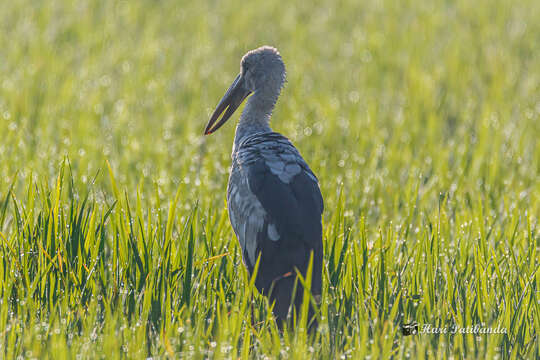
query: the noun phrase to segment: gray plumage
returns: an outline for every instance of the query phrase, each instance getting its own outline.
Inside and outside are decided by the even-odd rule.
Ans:
[[[322,232],[321,217],[323,210],[323,201],[317,178],[294,146],[286,137],[271,130],[268,122],[285,80],[285,66],[277,50],[270,47],[262,47],[247,53],[242,60],[240,73],[214,112],[205,132],[209,134],[221,126],[248,95],[252,93],[248,100],[236,129],[232,155],[232,164],[227,193],[227,199],[230,221],[241,247],[243,259],[248,270],[251,275],[259,256],[260,261],[255,284],[258,290],[275,302],[274,313],[280,322],[285,319],[289,308],[297,269],[305,276],[311,253],[313,258],[312,293],[320,296],[322,288]],[[212,127],[224,110],[225,114],[219,123]],[[296,296],[295,307],[300,305],[301,296]]]
[[[297,150],[287,138],[275,132],[264,132],[246,135],[232,154],[232,165],[227,194],[229,214],[232,226],[240,243],[245,264],[251,273],[259,255],[263,248],[273,247],[280,263],[268,268],[262,262],[256,285],[264,293],[269,289],[273,280],[295,268],[303,269],[307,264],[310,249],[321,249],[318,243],[321,238],[321,216],[323,209],[323,201],[318,186],[318,180]],[[289,251],[282,254],[277,250]],[[318,280],[316,286],[320,286]]]

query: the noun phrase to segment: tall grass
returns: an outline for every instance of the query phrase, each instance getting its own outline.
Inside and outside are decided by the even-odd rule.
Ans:
[[[275,358],[539,358],[540,264],[539,256],[540,176],[540,4],[536,1],[425,2],[355,1],[300,3],[210,2],[18,1],[0,6],[0,338],[1,358],[135,358],[150,357]],[[257,293],[243,266],[238,245],[226,217],[225,190],[234,125],[229,124],[208,139],[200,136],[211,110],[237,72],[242,53],[265,43],[278,46],[286,62],[289,81],[275,111],[272,126],[293,140],[320,179],[325,202],[323,291],[318,332],[310,338],[303,329],[278,333],[265,299]],[[402,335],[402,326],[414,322],[436,328],[468,327],[505,328],[502,334],[459,333]]]

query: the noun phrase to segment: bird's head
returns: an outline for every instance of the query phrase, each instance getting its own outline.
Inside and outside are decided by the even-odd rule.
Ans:
[[[264,111],[271,111],[285,82],[286,76],[285,66],[280,54],[275,48],[268,46],[264,46],[250,51],[243,56],[241,63],[240,72],[215,109],[205,130],[205,135],[211,134],[221,127],[232,115],[236,109],[240,106],[244,99],[252,93],[258,94],[256,106],[260,107]],[[223,115],[219,121],[217,121],[220,117],[222,113]]]

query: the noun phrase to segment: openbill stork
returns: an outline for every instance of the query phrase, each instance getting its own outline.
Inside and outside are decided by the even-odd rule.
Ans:
[[[250,276],[260,255],[259,266],[254,284],[260,293],[268,297],[279,327],[286,321],[294,294],[294,307],[298,313],[302,303],[303,287],[297,279],[297,270],[305,279],[311,253],[313,257],[311,291],[316,302],[321,300],[323,252],[321,218],[324,205],[317,178],[299,152],[285,136],[272,131],[269,125],[271,115],[286,79],[285,65],[279,52],[274,47],[264,46],[248,52],[243,56],[239,74],[216,107],[205,130],[205,135],[211,134],[222,126],[246,98],[251,94],[241,115],[236,130],[232,152],[232,163],[227,192],[227,199],[230,222],[241,246],[243,259]],[[309,310],[310,330],[317,325],[311,304]],[[293,295],[296,281],[296,291]]]

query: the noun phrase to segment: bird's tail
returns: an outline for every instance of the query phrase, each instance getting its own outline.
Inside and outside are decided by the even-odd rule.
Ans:
[[[301,282],[297,280],[295,276],[289,276],[287,277],[283,277],[275,281],[274,282],[269,296],[270,304],[273,304],[273,312],[279,329],[283,330],[285,323],[292,325],[292,319],[294,319],[294,313],[295,311],[297,321],[299,321],[302,307],[304,290]],[[308,311],[308,330],[310,333],[318,328],[318,323],[315,314],[315,310],[310,300]],[[321,298],[316,294],[313,295],[317,298]],[[294,306],[290,305],[294,300]]]

